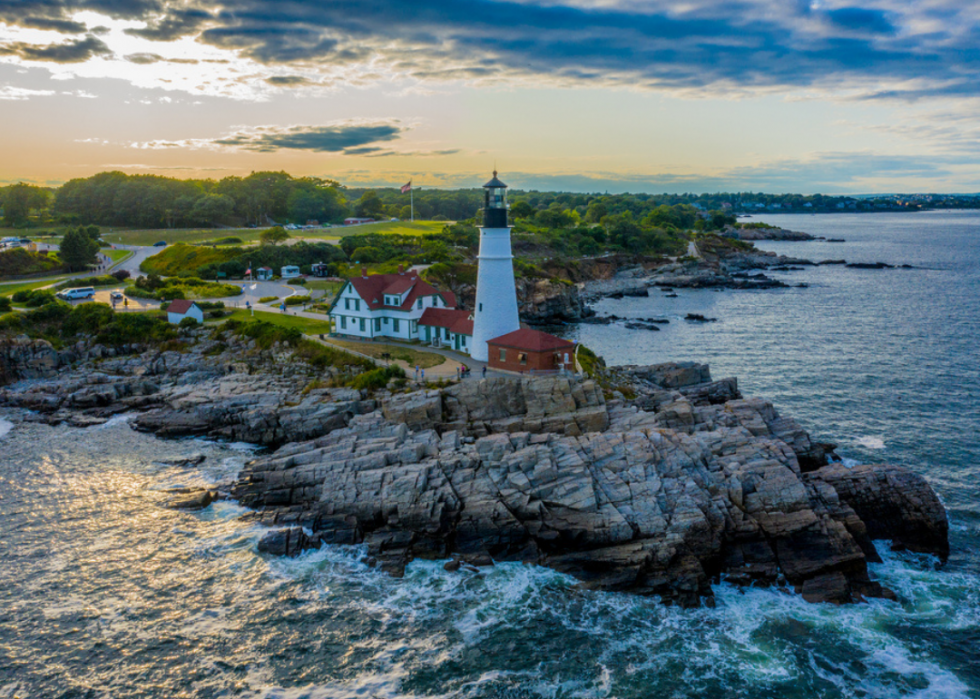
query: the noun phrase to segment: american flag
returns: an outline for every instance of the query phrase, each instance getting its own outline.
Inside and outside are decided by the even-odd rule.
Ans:
[[[409,182],[401,187],[401,193],[405,193],[409,192],[412,188],[412,184],[411,179]]]

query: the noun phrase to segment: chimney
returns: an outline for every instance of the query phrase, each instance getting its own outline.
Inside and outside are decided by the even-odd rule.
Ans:
[[[361,270],[362,277],[366,279],[368,275],[367,276],[367,272],[366,267],[362,267]]]
[[[399,275],[403,275],[404,273],[404,266],[403,264],[399,264],[398,267],[398,273]]]

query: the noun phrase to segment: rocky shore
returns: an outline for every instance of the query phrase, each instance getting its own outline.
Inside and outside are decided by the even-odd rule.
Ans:
[[[797,422],[760,398],[743,398],[733,377],[714,381],[707,366],[691,363],[608,369],[601,381],[564,377],[483,379],[432,390],[381,390],[371,395],[346,388],[321,388],[328,375],[291,359],[288,345],[265,350],[229,335],[189,334],[181,352],[79,345],[59,352],[45,342],[22,338],[0,344],[0,369],[9,385],[0,391],[0,405],[36,410],[32,419],[88,425],[122,412],[137,412],[132,425],[162,436],[202,435],[264,444],[275,450],[248,463],[229,492],[253,511],[249,517],[274,527],[259,548],[272,554],[290,555],[324,544],[365,544],[370,562],[398,576],[414,558],[446,560],[448,569],[510,560],[548,566],[574,576],[591,588],[653,594],[683,606],[712,602],[711,583],[722,577],[742,585],[773,585],[793,589],[808,600],[842,603],[892,594],[869,577],[867,562],[878,560],[872,539],[890,539],[894,546],[946,556],[948,549],[946,513],[926,480],[894,463],[846,468],[833,460],[833,445],[816,443]],[[204,507],[219,493],[204,491],[177,494],[173,507]]]

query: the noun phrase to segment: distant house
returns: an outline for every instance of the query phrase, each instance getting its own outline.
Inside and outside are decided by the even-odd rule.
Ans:
[[[261,267],[257,269],[256,279],[260,281],[267,281],[272,279],[274,275],[273,269],[268,267]]]
[[[202,309],[196,305],[196,303],[190,300],[177,299],[173,301],[166,309],[169,324],[178,324],[186,318],[194,318],[198,323],[203,323],[204,319],[204,315]]]
[[[329,265],[325,263],[319,262],[311,265],[311,272],[313,276],[320,277],[325,277],[329,276]]]
[[[281,275],[280,275],[282,279],[288,279],[297,277],[301,276],[300,267],[293,265],[286,265],[281,268]]]
[[[537,330],[524,328],[490,340],[487,344],[489,349],[488,366],[493,369],[519,372],[550,371],[564,368],[574,370],[575,343]]]
[[[418,321],[418,333],[420,341],[436,347],[448,347],[469,354],[473,331],[473,315],[471,311],[432,307],[426,309]]]
[[[368,275],[363,268],[361,276],[349,279],[334,301],[329,312],[335,334],[364,338],[385,337],[408,340],[419,339],[419,321],[428,308],[455,309],[456,299],[454,294],[438,290],[420,278],[416,272],[405,272],[400,266],[398,274]]]
[[[373,218],[349,217],[344,220],[344,225],[354,225],[367,223],[371,223],[375,221]]]

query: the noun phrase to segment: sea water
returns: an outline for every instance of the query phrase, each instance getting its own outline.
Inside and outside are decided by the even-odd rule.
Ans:
[[[871,565],[872,575],[897,593],[898,600],[840,607],[807,604],[796,595],[717,584],[715,608],[686,610],[661,605],[656,599],[578,590],[573,579],[544,568],[509,563],[476,572],[447,573],[439,562],[415,562],[396,580],[366,566],[360,547],[327,546],[288,560],[256,553],[263,527],[240,520],[244,508],[221,501],[197,513],[162,509],[168,488],[226,482],[251,455],[250,447],[191,440],[164,441],[132,430],[124,417],[87,430],[27,422],[18,411],[0,417],[0,697],[628,697],[980,697],[980,476],[977,333],[980,257],[980,215],[965,212],[899,215],[764,217],[788,228],[847,239],[847,243],[763,243],[759,246],[806,258],[914,264],[916,270],[854,270],[826,266],[782,275],[790,283],[807,282],[810,288],[751,292],[678,291],[679,297],[602,301],[600,310],[623,316],[672,318],[660,333],[583,325],[575,335],[614,362],[710,361],[715,376],[737,375],[744,393],[766,396],[852,460],[899,462],[927,476],[950,510],[952,557],[945,567],[929,556],[892,552],[881,542],[884,563]],[[174,468],[162,460],[194,452],[206,452],[207,461],[196,469]],[[719,318],[716,323],[693,325],[679,319],[689,311]]]

